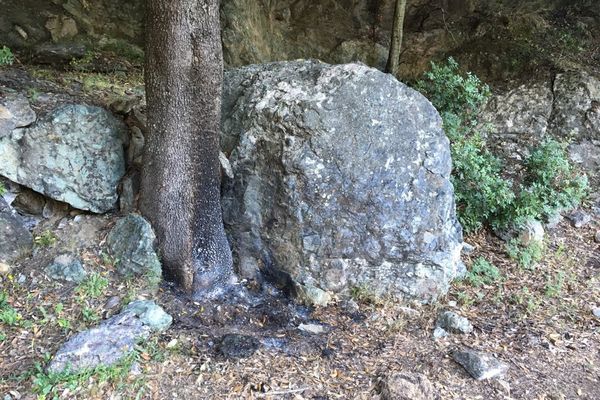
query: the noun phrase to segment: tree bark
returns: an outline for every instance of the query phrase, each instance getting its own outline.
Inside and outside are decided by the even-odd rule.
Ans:
[[[403,37],[403,29],[406,5],[406,0],[396,0],[393,22],[391,42],[389,52],[389,54],[386,66],[386,72],[398,77],[399,75],[399,63]]]
[[[164,272],[195,298],[216,295],[226,287],[233,276],[231,252],[224,231],[220,201],[220,184],[219,141],[223,68],[219,15],[219,0],[147,0],[145,81],[147,103],[148,135],[144,152],[140,209],[156,231]]]

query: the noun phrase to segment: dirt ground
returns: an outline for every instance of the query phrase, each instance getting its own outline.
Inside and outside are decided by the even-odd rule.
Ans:
[[[3,339],[0,343],[0,393],[12,399],[58,398],[71,399],[378,399],[377,380],[397,371],[419,372],[430,378],[439,399],[600,399],[600,321],[590,311],[600,305],[600,245],[593,240],[599,221],[577,230],[564,221],[548,234],[544,259],[531,269],[522,267],[507,257],[504,243],[488,232],[465,238],[476,249],[464,259],[467,265],[482,256],[499,268],[502,277],[493,284],[477,286],[467,281],[456,282],[447,296],[434,305],[401,304],[357,294],[358,306],[341,298],[326,308],[312,309],[296,305],[274,290],[252,294],[252,301],[197,304],[186,299],[166,282],[155,295],[144,288],[143,282],[119,277],[105,252],[102,241],[117,216],[87,216],[74,223],[38,227],[38,238],[50,229],[56,240],[50,245],[38,239],[35,253],[0,280],[0,285],[7,296],[6,303],[22,316],[15,325],[0,324]],[[50,377],[42,371],[46,361],[70,336],[117,312],[122,304],[137,298],[153,298],[175,317],[171,329],[139,346],[131,369],[92,374],[72,379]],[[108,281],[94,293],[74,284],[54,282],[45,276],[42,268],[61,248],[77,248],[86,242],[81,254],[87,270]],[[511,367],[502,379],[477,382],[449,357],[451,350],[468,347],[494,354]],[[433,339],[432,332],[440,310],[452,310],[469,318],[475,328],[472,334]],[[221,343],[224,334],[243,334],[247,343],[236,344],[238,350],[250,349],[247,357],[225,356]],[[298,330],[299,323],[323,325],[325,332],[314,334]]]

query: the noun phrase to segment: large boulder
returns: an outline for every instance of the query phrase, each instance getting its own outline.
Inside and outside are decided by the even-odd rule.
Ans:
[[[61,106],[31,126],[23,128],[17,128],[5,135],[0,136],[0,174],[15,182],[19,183],[56,200],[65,202],[76,208],[101,213],[114,208],[117,198],[117,185],[125,170],[122,137],[124,125],[107,111],[101,108],[82,104],[71,104]]]
[[[223,100],[223,151],[229,155],[235,178],[225,180],[222,199],[226,227],[231,237],[240,273],[252,279],[260,271],[279,282],[307,288],[315,287],[334,292],[345,292],[354,287],[366,288],[376,294],[415,298],[428,302],[446,291],[451,280],[461,274],[464,268],[460,260],[462,236],[455,214],[453,188],[449,180],[451,163],[448,140],[443,132],[439,115],[426,98],[390,76],[360,64],[331,66],[312,60],[251,66],[226,72]]]

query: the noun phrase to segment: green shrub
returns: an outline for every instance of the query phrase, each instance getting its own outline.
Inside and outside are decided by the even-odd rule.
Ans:
[[[479,257],[474,261],[466,275],[466,280],[474,286],[478,287],[484,284],[491,284],[495,282],[500,279],[501,275],[499,269],[493,264],[488,261],[483,257]]]
[[[416,86],[436,107],[441,112],[454,114],[460,117],[464,120],[469,120],[469,116],[473,117],[489,97],[491,93],[489,87],[481,82],[478,77],[468,72],[465,77],[461,76],[459,72],[459,65],[451,56],[445,65],[441,64],[431,63],[431,71],[424,73],[424,79],[418,82]]]
[[[417,82],[416,87],[426,96],[439,111],[443,121],[444,129],[451,142],[451,153],[453,161],[452,181],[455,191],[458,218],[466,233],[475,232],[486,225],[501,229],[519,225],[530,219],[536,219],[553,214],[557,211],[577,206],[586,195],[588,188],[587,179],[577,171],[569,161],[566,149],[567,144],[548,139],[531,152],[524,165],[525,171],[518,186],[502,176],[503,168],[502,161],[489,151],[478,129],[477,113],[490,96],[490,89],[471,73],[461,76],[457,62],[450,57],[445,65],[432,64],[431,71],[425,73],[423,79]]]
[[[0,66],[7,65],[12,65],[14,61],[14,56],[10,48],[6,47],[7,46],[2,46],[0,49]]]
[[[517,239],[514,239],[509,241],[506,246],[506,250],[509,257],[510,258],[515,261],[522,267],[526,269],[533,269],[536,265],[542,259],[545,247],[543,243],[541,242],[534,241],[527,246],[522,246]]]

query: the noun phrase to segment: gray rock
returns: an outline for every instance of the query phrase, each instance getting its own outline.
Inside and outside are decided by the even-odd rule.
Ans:
[[[448,332],[443,328],[439,326],[434,329],[433,336],[436,339],[443,338],[448,336]]]
[[[46,274],[53,279],[79,283],[84,280],[87,274],[79,258],[72,254],[63,254],[54,258],[53,262],[48,265],[45,269]]]
[[[69,63],[74,59],[79,59],[84,57],[87,51],[85,45],[72,43],[43,43],[33,48],[33,57],[36,63],[51,64],[58,64]]]
[[[325,291],[319,288],[309,285],[296,285],[296,294],[298,299],[307,305],[311,306],[319,306],[323,307],[327,306],[332,299],[331,295]]]
[[[46,204],[46,199],[40,194],[27,188],[23,188],[16,196],[14,200],[11,205],[18,210],[25,213],[38,216],[43,214],[44,209]]]
[[[545,137],[552,111],[553,97],[551,85],[546,83],[533,83],[526,85],[522,85],[507,92],[493,96],[482,111],[479,119],[482,126],[490,127],[494,136],[512,140],[539,138]]]
[[[454,333],[467,334],[473,332],[473,327],[467,318],[461,316],[453,312],[449,311],[443,311],[438,317],[436,324],[437,327],[440,327],[449,332]]]
[[[151,226],[144,218],[136,214],[130,214],[118,221],[110,232],[107,238],[107,245],[110,252],[116,260],[116,268],[122,275],[144,275],[157,278],[161,276],[161,265],[157,255],[154,249],[154,242],[156,238]]]
[[[0,275],[6,275],[10,273],[12,271],[13,267],[9,264],[1,262],[0,263]]]
[[[28,126],[36,120],[36,114],[31,108],[27,99],[24,95],[18,92],[12,91],[2,88],[3,93],[0,97],[0,138],[9,135],[13,129]]]
[[[567,217],[574,227],[579,228],[580,228],[590,223],[592,219],[590,214],[587,213],[581,210],[577,210],[567,215]]]
[[[123,124],[103,108],[81,105],[63,105],[35,124],[27,128],[16,128],[8,136],[0,137],[0,174],[49,197],[69,204],[73,207],[99,213],[105,212],[114,208],[117,198],[116,186],[124,173],[124,158],[121,139]]]
[[[600,243],[600,230],[598,231],[597,231],[594,238],[596,243]]]
[[[528,220],[520,229],[518,237],[520,244],[525,247],[529,246],[534,243],[541,244],[544,240],[545,233],[543,225],[540,221],[534,220]]]
[[[593,105],[600,102],[600,79],[585,72],[575,71],[559,74],[555,77],[553,89],[554,93],[553,112],[550,127],[553,135],[566,138],[571,137],[578,139],[600,139],[600,107]]]
[[[119,361],[133,350],[138,341],[149,337],[156,327],[146,324],[143,317],[148,310],[157,308],[161,311],[152,311],[157,313],[164,312],[158,306],[154,305],[144,308],[139,305],[125,308],[121,313],[106,320],[96,327],[79,333],[72,337],[63,345],[52,359],[48,367],[48,372],[61,372],[67,370],[73,372],[85,369],[111,365]],[[140,313],[141,308],[147,310]],[[164,326],[159,325],[160,329]]]
[[[519,162],[529,154],[529,149],[549,137],[573,142],[569,147],[569,158],[584,170],[589,178],[591,187],[598,186],[600,179],[600,77],[586,72],[571,71],[556,75],[552,81],[540,82],[533,82],[493,96],[480,115],[481,127],[490,126],[488,142],[494,150],[505,157]],[[513,163],[508,162],[506,166],[509,173],[515,173]]]
[[[600,307],[597,307],[592,310],[593,315],[598,319],[600,319]]]
[[[354,64],[331,66],[313,60],[250,66],[226,72],[223,99],[223,151],[228,155],[235,177],[224,181],[222,201],[226,226],[232,240],[233,249],[246,275],[257,274],[259,269],[284,284],[292,282],[334,292],[348,292],[351,287],[371,287],[375,294],[431,301],[447,291],[450,280],[465,272],[460,257],[462,234],[455,215],[453,188],[449,181],[451,165],[448,141],[443,132],[439,115],[426,99],[391,76],[361,65]]]
[[[165,312],[160,306],[156,305],[154,301],[146,300],[136,300],[128,305],[123,312],[133,312],[141,320],[143,324],[147,326],[154,331],[162,332],[168,329],[172,323],[173,317]]]
[[[500,361],[490,354],[478,352],[470,349],[466,349],[461,351],[455,351],[452,355],[453,359],[459,364],[474,378],[478,380],[490,379],[505,374],[508,369],[508,365]]]
[[[6,203],[0,195],[0,262],[4,262],[9,263],[31,252],[33,245],[33,238],[28,229],[26,229],[24,221],[14,209]]]
[[[340,64],[355,62],[361,62],[365,64],[376,68],[383,71],[386,66],[389,50],[380,44],[367,39],[353,39],[344,41],[341,43],[331,52],[330,57],[333,63]]]
[[[475,249],[475,247],[469,243],[463,242],[462,252],[467,255],[472,253]]]
[[[435,390],[432,384],[425,375],[417,373],[403,372],[386,376],[380,379],[378,383],[378,388],[381,395],[381,400],[428,400],[436,398]]]
[[[307,324],[301,323],[297,328],[301,331],[306,332],[314,334],[320,334],[325,332],[325,327],[321,325],[315,324]]]

